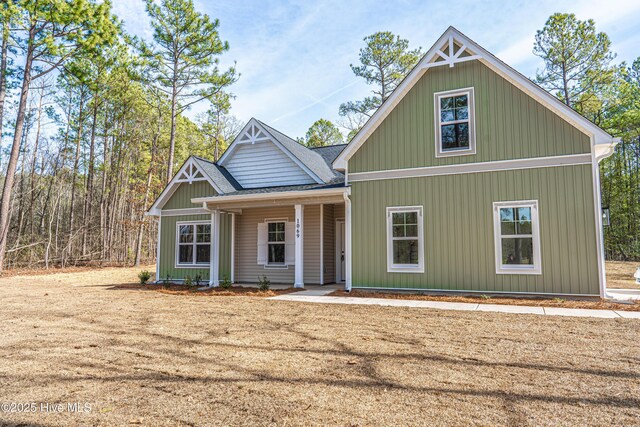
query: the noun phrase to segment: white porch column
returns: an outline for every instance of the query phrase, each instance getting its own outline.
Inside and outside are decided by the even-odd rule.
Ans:
[[[210,275],[209,286],[217,287],[219,284],[219,267],[220,231],[220,210],[213,210],[211,214],[211,248]]]
[[[304,239],[303,230],[303,220],[304,206],[300,204],[296,204],[295,207],[295,276],[294,287],[299,288],[304,288],[304,281],[303,277],[304,273],[303,256],[304,255],[303,248]]]
[[[344,195],[345,205],[345,252],[346,252],[345,257],[346,267],[345,290],[350,292],[352,287],[352,246],[351,237],[352,233],[351,210],[351,199],[350,201],[349,196],[346,192]]]
[[[230,278],[231,283],[235,283],[235,244],[236,222],[236,214],[231,212],[231,240],[230,247],[231,251],[230,258],[231,267]]]

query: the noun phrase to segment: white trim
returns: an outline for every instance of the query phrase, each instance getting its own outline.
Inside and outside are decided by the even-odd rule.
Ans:
[[[346,243],[345,239],[346,229],[346,224],[345,219],[335,219],[335,235],[334,242],[335,250],[334,254],[335,262],[335,282],[338,283],[345,282],[345,277],[342,276],[341,243],[338,239],[338,235],[340,235],[341,240],[345,241],[345,254],[346,252]],[[341,233],[341,225],[345,223],[345,233]],[[346,265],[345,268],[346,271]]]
[[[349,159],[369,137],[429,68],[441,64],[449,64],[445,61],[435,63],[436,56],[442,56],[438,51],[447,42],[454,41],[461,46],[465,47],[473,56],[458,58],[460,60],[478,60],[536,100],[587,135],[592,136],[593,145],[610,144],[613,139],[609,134],[560,101],[555,97],[503,62],[453,27],[449,27],[390,96],[373,115],[334,161],[333,168],[339,170],[345,170]]]
[[[424,273],[424,236],[423,225],[424,221],[423,214],[423,206],[396,206],[392,207],[386,207],[387,251],[387,273]],[[417,212],[417,229],[418,251],[418,264],[395,264],[393,261],[393,250],[392,213],[407,213],[409,212]]]
[[[161,226],[162,220],[161,216],[158,220],[157,244],[156,253],[156,281],[157,283],[160,279],[160,273],[161,251]]]
[[[212,254],[210,252],[210,260],[206,263],[196,263],[195,260],[197,256],[197,225],[210,225],[211,222],[204,220],[193,220],[189,221],[177,221],[175,224],[175,231],[174,252],[175,250],[174,268],[179,269],[189,268],[200,269],[205,269],[211,265],[211,258]],[[181,225],[193,225],[193,242],[190,243],[193,247],[193,262],[189,264],[183,263],[179,263],[179,249],[180,245],[179,238],[179,231]],[[210,231],[210,243],[212,240],[213,226]]]
[[[236,241],[235,243],[236,235],[236,213],[231,213],[231,227],[230,258],[230,279],[231,283],[235,283],[235,247]]]
[[[240,195],[218,196],[194,198],[190,201],[195,204],[202,203],[215,203],[260,200],[283,199],[289,199],[305,197],[312,197],[349,194],[350,189],[346,187],[338,187],[334,188],[311,190],[286,191],[266,193],[256,193]]]
[[[493,203],[494,233],[494,249],[496,274],[533,275],[542,275],[541,262],[541,246],[539,226],[539,209],[537,200],[521,200],[519,201],[502,201]],[[532,230],[531,235],[523,235],[523,237],[531,237],[532,241],[533,259],[533,265],[502,265],[502,240],[503,236],[501,232],[500,209],[505,207],[514,208],[523,207],[527,207],[531,209],[531,224]]]
[[[296,204],[295,207],[295,219],[294,223],[295,231],[294,239],[295,255],[295,275],[294,288],[304,288],[304,205]]]
[[[267,225],[267,238],[266,242],[267,252],[267,263],[263,265],[266,268],[287,268],[288,266],[286,259],[286,230],[287,226],[288,218],[283,219],[264,219],[264,221]],[[274,224],[283,224],[284,228],[283,232],[284,236],[284,240],[281,242],[269,242],[269,229],[268,225],[273,223]],[[283,253],[284,259],[282,263],[269,263],[269,244],[276,245],[281,245],[285,248]]]
[[[220,233],[221,215],[219,210],[213,210],[211,214],[211,234],[210,276],[209,286],[218,287],[220,282],[219,277],[220,267],[219,269],[220,259]]]
[[[182,183],[187,183],[191,184],[194,181],[201,181],[206,180],[218,194],[224,194],[218,186],[209,177],[205,172],[200,169],[195,161],[193,156],[190,156],[185,162],[169,183],[165,187],[146,214],[150,216],[157,216],[161,215],[161,209],[171,197],[180,185]],[[202,179],[186,179],[177,178],[186,173],[188,168],[190,168],[192,172],[194,168],[202,175]]]
[[[351,237],[352,223],[352,216],[351,201],[349,197],[349,191],[342,194],[345,201],[345,236],[344,234],[345,242],[345,268],[346,272],[345,285],[345,290],[349,292],[352,286],[352,241]]]
[[[398,169],[364,172],[351,173],[350,178],[351,182],[389,179],[422,177],[446,175],[489,172],[524,169],[592,164],[591,154],[578,154],[576,155],[567,155],[544,157],[495,161],[424,167]]]
[[[473,87],[437,92],[434,93],[435,145],[435,157],[438,158],[459,156],[476,154],[475,110],[475,99]],[[442,150],[442,140],[441,129],[443,125],[450,124],[456,124],[459,123],[467,123],[469,131],[469,147],[464,149],[454,149]],[[468,102],[467,108],[468,112],[468,119],[442,123],[441,118],[441,98],[458,96],[466,94]]]
[[[377,287],[354,286],[353,289],[372,290],[408,291],[414,292],[418,291],[438,293],[463,293],[484,294],[488,295],[495,294],[507,294],[536,295],[560,296],[575,297],[577,296],[594,297],[600,296],[597,294],[581,294],[559,293],[528,292],[510,291],[480,290],[469,290],[449,289],[427,288],[411,288]],[[490,303],[489,299],[488,303]]]
[[[319,208],[320,212],[320,276],[320,284],[323,285],[324,283],[324,204],[320,204]]]
[[[604,241],[604,237],[602,219],[602,207],[601,192],[600,177],[599,162],[595,153],[593,155],[592,169],[593,187],[595,225],[596,229],[597,261],[600,297],[605,299],[607,287],[605,264]]]
[[[199,208],[185,208],[165,210],[161,210],[158,216],[164,216],[168,217],[173,216],[196,215],[209,215],[210,211],[206,209],[198,207]]]
[[[306,173],[318,184],[322,184],[324,181],[319,177],[302,162],[290,151],[279,142],[259,121],[252,117],[231,144],[219,159],[218,164],[222,166],[226,163],[236,149],[240,145],[262,141],[269,141],[277,147]],[[268,139],[263,138],[255,139],[250,136],[249,141],[240,141],[254,125],[257,128],[269,137]]]

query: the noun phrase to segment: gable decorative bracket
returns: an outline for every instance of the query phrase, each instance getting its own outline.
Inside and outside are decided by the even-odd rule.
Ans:
[[[447,39],[440,47],[435,50],[435,53],[428,66],[449,65],[450,69],[457,63],[464,62],[482,58],[467,47],[464,42],[460,42],[455,39],[454,35],[450,35]]]
[[[243,135],[242,134],[238,140],[238,143],[247,143],[254,144],[257,142],[267,141],[271,139],[256,125],[254,124],[249,127]]]
[[[208,179],[204,176],[201,172],[191,159],[190,159],[183,170],[180,171],[175,182],[187,182],[190,184],[197,181],[204,181]]]

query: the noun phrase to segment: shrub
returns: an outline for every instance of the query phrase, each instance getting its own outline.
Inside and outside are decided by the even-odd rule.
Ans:
[[[140,279],[140,284],[144,285],[147,284],[151,277],[151,273],[145,269],[138,274],[139,281]]]
[[[171,284],[171,281],[172,279],[169,273],[166,273],[164,278],[163,281],[163,285],[166,285],[164,286]]]
[[[263,276],[258,278],[258,285],[259,290],[264,291],[265,291],[269,290],[271,283],[267,276]]]
[[[481,296],[482,299],[490,299],[491,297],[489,295],[483,294]]]
[[[193,279],[197,287],[198,285],[198,288],[203,280],[203,278],[201,274],[196,274]]]
[[[232,287],[232,283],[230,279],[225,275],[220,283],[220,287],[224,289],[229,289]]]
[[[192,276],[187,275],[184,280],[184,285],[189,286],[193,286],[193,281],[191,277]]]

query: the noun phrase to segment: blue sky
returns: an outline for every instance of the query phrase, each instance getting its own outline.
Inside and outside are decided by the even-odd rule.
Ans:
[[[220,36],[230,43],[230,49],[221,59],[223,66],[236,62],[241,78],[230,90],[236,95],[231,112],[244,121],[255,117],[293,137],[303,136],[310,125],[319,118],[337,121],[340,102],[363,98],[371,89],[352,73],[349,64],[356,63],[363,37],[377,31],[388,30],[409,40],[412,48],[421,46],[425,52],[451,24],[525,75],[532,76],[543,63],[531,53],[535,31],[541,28],[550,14],[557,12],[573,12],[580,19],[594,18],[598,30],[606,32],[612,40],[612,50],[618,54],[616,61],[631,61],[640,55],[640,0],[566,1],[562,0],[516,1],[395,1],[389,0],[367,1],[285,1],[263,0],[210,1],[194,0],[198,10],[220,20]],[[142,0],[113,0],[114,11],[125,23],[126,31],[149,39],[152,34]],[[191,110],[189,116],[206,109],[206,104],[202,103]]]

